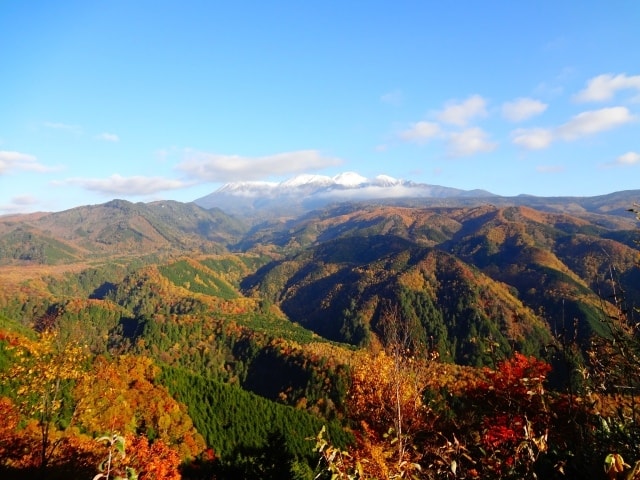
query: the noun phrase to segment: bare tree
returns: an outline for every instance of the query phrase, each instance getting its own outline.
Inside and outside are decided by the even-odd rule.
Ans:
[[[393,398],[393,426],[395,433],[396,448],[398,459],[398,467],[401,468],[406,456],[406,450],[412,436],[415,432],[416,427],[422,423],[416,416],[423,407],[421,395],[424,383],[422,377],[424,373],[424,365],[422,359],[417,358],[418,354],[416,350],[417,345],[406,322],[397,305],[387,305],[383,311],[381,318],[381,328],[385,344],[386,351],[392,361],[392,371],[391,386]]]

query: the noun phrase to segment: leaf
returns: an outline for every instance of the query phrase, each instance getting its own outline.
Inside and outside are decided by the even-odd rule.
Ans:
[[[138,474],[135,469],[131,468],[132,467],[127,467],[126,469],[127,475],[127,479],[130,480],[138,480],[139,477]]]

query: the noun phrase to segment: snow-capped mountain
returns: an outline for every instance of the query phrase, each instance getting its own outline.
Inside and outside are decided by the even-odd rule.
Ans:
[[[293,213],[320,207],[329,203],[381,199],[420,198],[437,198],[482,197],[493,196],[488,192],[480,190],[466,191],[453,188],[431,185],[393,178],[387,175],[379,175],[370,179],[353,172],[344,172],[332,177],[322,175],[302,174],[280,182],[236,182],[226,184],[207,196],[195,200],[196,205],[206,208],[217,207],[230,214],[255,214],[268,211],[282,213],[289,211]]]
[[[340,185],[346,187],[357,187],[368,182],[367,179],[354,172],[346,172],[335,176],[332,180],[336,185]]]

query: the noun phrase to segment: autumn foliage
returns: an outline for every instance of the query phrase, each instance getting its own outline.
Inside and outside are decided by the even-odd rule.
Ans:
[[[394,358],[384,353],[362,356],[352,371],[352,381],[349,393],[349,414],[357,440],[355,445],[340,457],[340,470],[346,478],[455,478],[460,479],[489,478],[493,479],[564,478],[566,461],[557,454],[580,446],[572,443],[572,437],[581,426],[575,425],[574,431],[560,420],[568,412],[569,400],[566,395],[547,391],[546,383],[551,367],[541,360],[517,353],[501,362],[494,368],[473,369],[438,363],[405,358],[402,369],[394,368]],[[399,459],[397,450],[399,421],[405,446]],[[582,404],[583,418],[595,421],[595,417],[587,415],[587,407]],[[337,464],[326,467],[337,470]]]
[[[123,434],[143,434],[147,437],[161,441],[177,450],[181,458],[193,458],[205,449],[203,438],[196,432],[184,406],[173,399],[165,388],[154,384],[158,369],[149,358],[135,356],[122,356],[110,361],[102,357],[97,357],[88,373],[77,383],[74,393],[78,400],[77,417],[79,423],[89,432],[95,435],[103,433],[116,432]]]
[[[184,406],[175,401],[164,388],[153,383],[158,368],[147,358],[125,356],[110,360],[98,356],[91,365],[86,349],[71,341],[67,341],[52,331],[44,331],[35,341],[14,335],[3,335],[2,339],[12,360],[9,368],[1,373],[4,384],[10,386],[13,397],[0,397],[0,473],[3,478],[22,478],[41,477],[52,478],[93,478],[105,455],[104,445],[94,439],[100,434],[124,433],[130,454],[121,460],[122,466],[133,468],[141,479],[161,479],[174,480],[180,478],[179,468],[183,461],[194,457],[204,450],[204,442],[193,426]]]
[[[587,233],[596,226],[528,209],[485,206],[472,209],[357,208],[344,219],[311,217],[304,234],[282,233],[288,244],[250,247],[267,254],[181,255],[162,265],[129,256],[62,268],[21,266],[2,270],[0,292],[0,478],[101,479],[135,474],[138,479],[286,478],[411,479],[505,479],[626,478],[640,446],[637,322],[615,323],[616,305],[599,302],[590,278],[599,275],[605,263],[599,250],[607,250],[621,265],[629,287],[637,277],[631,272],[638,250],[606,236]],[[562,348],[547,317],[558,313],[561,298],[563,319],[576,316],[576,344],[563,354],[586,355],[567,368],[583,384],[567,389],[557,371],[552,389],[547,381],[552,366],[537,357]],[[125,247],[136,243],[119,229]],[[109,209],[135,209],[117,201]],[[561,352],[545,358],[557,365]],[[600,323],[598,311],[610,319]]]

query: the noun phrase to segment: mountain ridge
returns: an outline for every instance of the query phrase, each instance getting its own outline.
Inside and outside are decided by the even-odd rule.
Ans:
[[[640,190],[627,190],[592,196],[538,196],[524,193],[514,196],[502,196],[480,189],[467,190],[400,179],[382,174],[370,179],[353,172],[345,172],[332,177],[321,175],[303,174],[278,182],[252,181],[227,183],[208,195],[195,199],[194,203],[206,209],[219,208],[227,214],[255,219],[260,219],[287,216],[292,217],[333,204],[348,202],[378,202],[386,204],[401,204],[419,206],[470,206],[488,203],[501,206],[514,205],[523,205],[539,209],[587,216],[593,214],[625,216],[627,211],[640,197]]]
[[[397,179],[387,175],[381,175],[368,179],[355,172],[343,172],[332,177],[321,175],[303,174],[278,182],[233,182],[225,184],[210,194],[193,201],[203,208],[217,207],[228,213],[236,215],[250,215],[260,213],[270,213],[274,215],[284,213],[299,213],[341,201],[366,200],[385,198],[444,198],[467,197],[494,197],[492,193],[481,190],[467,191],[450,187],[418,183],[408,180]]]
[[[38,213],[0,217],[0,264],[15,262],[65,263],[73,260],[78,261],[93,257],[103,257],[117,254],[121,255],[168,254],[187,250],[206,251],[223,251],[226,243],[234,243],[246,231],[244,224],[216,209],[206,210],[192,203],[183,203],[172,201],[160,201],[148,203],[134,203],[124,200],[116,199],[99,205],[89,205],[52,213]]]

